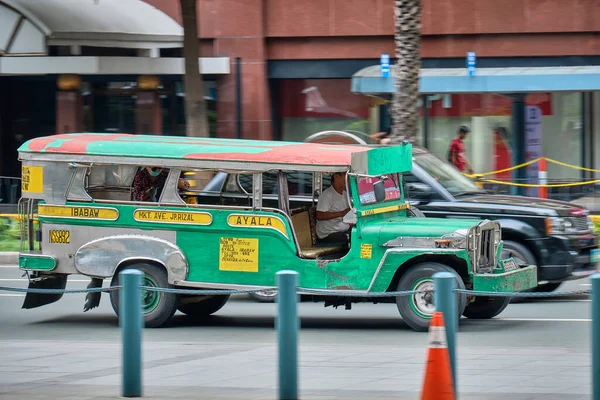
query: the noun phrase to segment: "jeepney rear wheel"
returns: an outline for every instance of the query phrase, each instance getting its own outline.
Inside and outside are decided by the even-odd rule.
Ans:
[[[422,332],[428,330],[431,317],[435,311],[433,292],[428,292],[405,296],[400,296],[396,298],[396,303],[400,314],[404,321],[414,330]],[[458,289],[465,289],[464,282],[458,273],[450,267],[436,262],[426,262],[412,266],[402,277],[397,286],[397,291],[406,291],[410,290],[423,291],[433,291],[434,287],[433,275],[438,272],[448,272],[454,275],[456,279]],[[457,315],[460,317],[464,312],[466,304],[466,294],[457,294]]]
[[[180,297],[180,302],[178,308],[178,310],[192,318],[200,318],[208,316],[220,310],[227,302],[231,295],[216,295],[214,296],[184,296]]]
[[[160,327],[168,323],[176,311],[179,303],[179,295],[175,293],[171,293],[142,290],[142,309],[145,325],[148,328]],[[168,282],[167,271],[162,267],[148,263],[136,263],[128,266],[124,269],[136,269],[142,271],[144,274],[142,278],[142,286],[162,288],[174,288]],[[119,314],[119,290],[110,291],[110,297],[111,305],[118,317]],[[119,286],[119,276],[117,272],[113,277],[111,282],[111,286]]]
[[[510,302],[510,297],[482,296],[477,296],[474,302],[467,305],[463,313],[464,316],[471,319],[491,319],[498,315],[507,307]]]

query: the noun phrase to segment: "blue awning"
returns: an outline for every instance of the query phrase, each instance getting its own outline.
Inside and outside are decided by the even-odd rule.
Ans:
[[[522,68],[477,68],[475,76],[468,76],[466,68],[456,69],[421,69],[419,89],[422,94],[463,93],[508,93],[531,92],[576,91],[591,91],[600,90],[600,66],[581,66],[579,67],[544,67]],[[394,77],[397,66],[393,67],[390,76],[386,78],[381,77],[381,70],[379,64],[362,69],[353,75],[351,91],[355,93],[387,97],[395,91]]]

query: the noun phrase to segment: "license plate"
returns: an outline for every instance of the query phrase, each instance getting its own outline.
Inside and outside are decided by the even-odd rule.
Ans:
[[[600,250],[598,249],[592,249],[590,255],[590,259],[592,263],[595,263],[600,262]]]
[[[505,272],[513,271],[514,270],[518,269],[518,266],[514,260],[515,259],[509,258],[511,259],[504,260],[502,261],[504,268]]]
[[[60,244],[69,244],[70,242],[70,231],[66,230],[49,230],[49,243]]]

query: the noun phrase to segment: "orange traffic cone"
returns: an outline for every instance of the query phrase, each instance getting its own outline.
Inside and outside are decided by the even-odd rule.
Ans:
[[[435,312],[430,322],[429,337],[429,347],[421,400],[455,400],[455,394],[449,355],[443,315],[441,312]]]

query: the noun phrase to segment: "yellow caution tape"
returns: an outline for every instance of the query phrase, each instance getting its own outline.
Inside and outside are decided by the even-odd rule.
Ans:
[[[515,170],[538,162],[543,159],[551,163],[565,167],[589,172],[600,173],[600,169],[596,169],[581,167],[559,161],[546,157],[539,157],[537,158],[515,166],[499,170],[489,172],[473,174],[463,174],[468,177],[476,179],[481,177],[498,174]]]
[[[600,172],[600,170],[596,169],[581,167],[562,162],[545,157],[544,158],[545,160],[551,163],[562,166],[566,167],[583,171],[594,172]]]
[[[510,186],[524,187],[541,188],[547,188],[568,187],[579,186],[591,184],[600,183],[600,179],[596,180],[581,182],[577,182],[562,184],[534,184],[516,183],[497,180],[484,179],[481,181],[486,182],[493,183]]]
[[[497,174],[510,171],[524,167],[535,163],[541,160],[544,157],[540,157],[515,166],[495,171],[488,172],[484,173],[472,174],[465,174],[467,177],[474,178]]]

